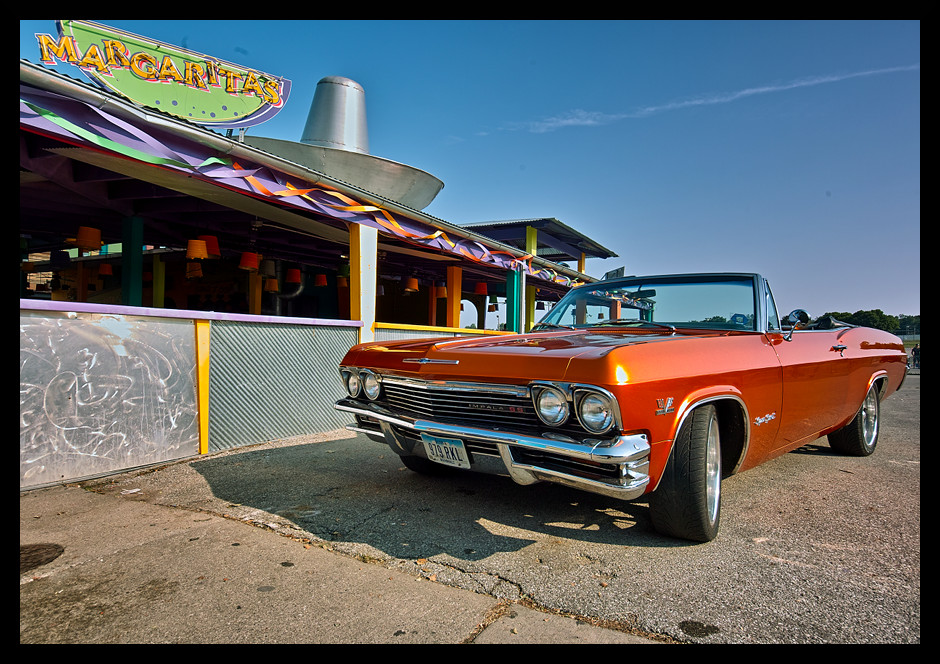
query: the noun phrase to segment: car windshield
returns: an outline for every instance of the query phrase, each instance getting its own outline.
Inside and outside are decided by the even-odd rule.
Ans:
[[[623,326],[665,330],[671,332],[674,328],[685,327],[730,330],[756,330],[754,280],[750,275],[683,275],[668,277],[629,278],[598,282],[570,290],[537,325],[535,329],[548,329],[558,327],[581,328],[599,326]]]

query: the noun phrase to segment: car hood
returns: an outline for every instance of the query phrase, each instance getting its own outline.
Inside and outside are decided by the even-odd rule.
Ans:
[[[658,331],[646,332],[586,329],[501,336],[445,338],[390,342],[375,342],[354,347],[344,360],[345,364],[394,372],[425,375],[429,378],[486,378],[497,382],[564,377],[573,360],[602,360],[616,349],[643,344],[677,343],[698,336],[714,336],[684,334],[668,335]]]

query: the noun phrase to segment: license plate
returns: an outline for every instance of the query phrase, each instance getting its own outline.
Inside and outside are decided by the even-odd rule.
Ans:
[[[435,437],[427,434],[421,434],[422,440],[429,460],[445,465],[469,470],[470,465],[466,449],[462,440],[456,439]]]

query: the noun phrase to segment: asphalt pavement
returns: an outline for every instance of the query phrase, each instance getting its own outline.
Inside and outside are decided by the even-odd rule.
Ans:
[[[220,505],[207,484],[180,462],[149,471],[126,473],[107,479],[20,492],[20,643],[185,643],[454,644],[461,643],[518,644],[634,644],[662,642],[640,636],[439,583],[436,579],[389,568],[379,562],[332,551],[324,544],[264,521],[264,514],[253,518],[223,513],[213,508],[192,508],[192,504]],[[187,491],[190,507],[149,503],[159,495]]]
[[[505,477],[469,473],[445,479],[409,472],[388,447],[345,431],[274,441],[81,482],[20,492],[20,643],[322,643],[327,644],[458,643],[656,643],[761,644],[784,643],[908,644],[920,642],[920,376],[912,373],[901,390],[883,403],[879,450],[865,458],[836,455],[822,439],[723,482],[722,532],[709,544],[681,542],[656,534],[643,501],[625,503],[551,484],[520,486]]]

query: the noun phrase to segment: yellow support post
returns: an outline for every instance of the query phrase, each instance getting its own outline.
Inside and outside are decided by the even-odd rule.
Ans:
[[[210,320],[195,320],[196,350],[196,366],[197,380],[196,387],[199,439],[199,454],[206,454],[208,450],[209,387],[210,328]]]
[[[361,320],[364,325],[360,328],[359,339],[361,343],[375,340],[375,327],[377,280],[377,229],[352,222],[349,226],[350,234],[350,319]]]
[[[447,293],[446,316],[446,327],[460,328],[460,307],[462,296],[462,268],[454,266],[447,266]]]

